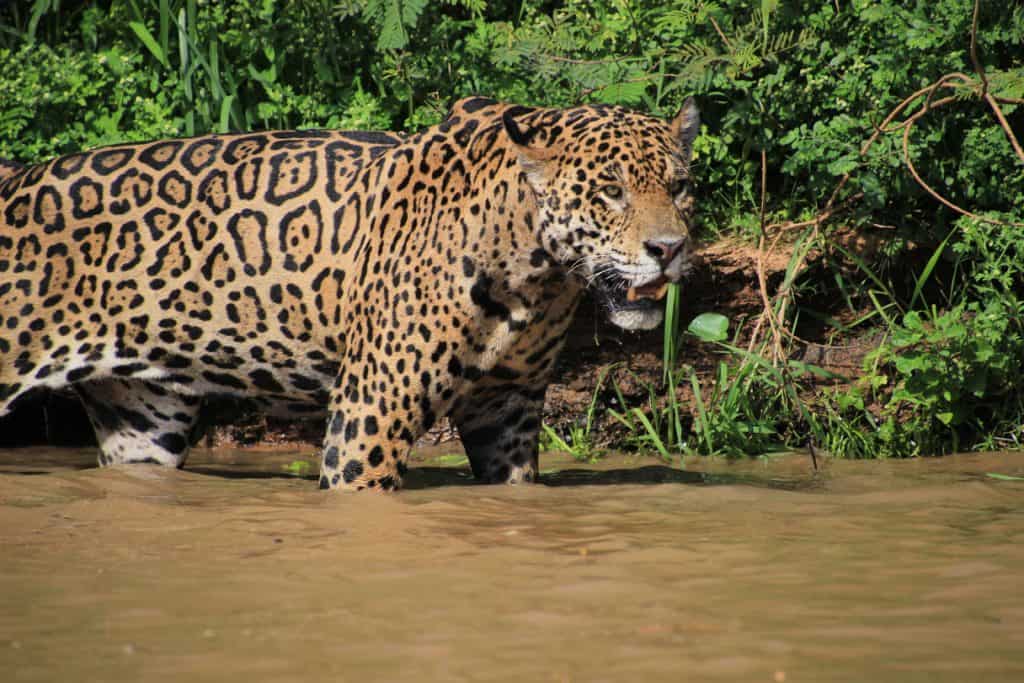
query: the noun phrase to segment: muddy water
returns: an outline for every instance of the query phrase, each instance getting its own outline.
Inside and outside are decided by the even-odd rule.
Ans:
[[[906,462],[827,462],[814,474],[804,456],[740,462],[706,459],[687,463],[686,472],[646,459],[614,457],[594,467],[546,456],[546,486],[472,487],[456,456],[427,452],[410,472],[409,489],[398,495],[330,495],[317,492],[305,453],[197,452],[187,472],[144,467],[95,470],[88,451],[0,451],[0,681],[680,681],[1024,681],[1024,482],[993,479],[986,472],[1024,476],[1024,455],[973,455]]]

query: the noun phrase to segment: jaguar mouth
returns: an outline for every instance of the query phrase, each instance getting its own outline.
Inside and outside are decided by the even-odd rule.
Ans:
[[[663,274],[641,284],[635,284],[619,273],[613,272],[596,279],[596,289],[609,318],[612,323],[625,329],[636,330],[644,330],[656,328],[662,322],[663,312],[660,303],[666,296],[671,281]]]

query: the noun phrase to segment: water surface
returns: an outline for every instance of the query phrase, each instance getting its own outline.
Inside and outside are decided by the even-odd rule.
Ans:
[[[614,456],[594,466],[547,454],[542,459],[546,486],[498,487],[472,486],[466,468],[442,449],[421,453],[399,495],[331,495],[316,490],[313,460],[307,452],[196,451],[186,472],[143,466],[95,469],[90,451],[25,449],[0,452],[0,679],[7,681],[681,681],[1024,681],[1024,482],[993,479],[987,473],[1024,476],[1024,455],[991,454],[908,461],[824,461],[815,473],[805,455],[756,460],[688,460],[686,472],[645,457]]]

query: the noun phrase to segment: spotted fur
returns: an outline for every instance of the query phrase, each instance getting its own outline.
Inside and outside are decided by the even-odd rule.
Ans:
[[[24,166],[15,162],[0,158],[0,181],[12,175],[16,172],[22,170]]]
[[[533,481],[537,475],[537,438],[545,390],[580,294],[588,283],[596,285],[613,321],[630,328],[648,328],[660,323],[661,313],[651,300],[628,301],[626,288],[683,276],[691,201],[687,190],[691,147],[697,128],[697,109],[689,102],[671,123],[616,107],[590,106],[561,110],[524,108],[473,97],[456,104],[443,123],[407,139],[385,133],[294,131],[215,136],[104,148],[25,168],[0,166],[0,415],[31,388],[73,386],[82,399],[100,441],[100,463],[152,462],[181,467],[203,394],[245,396],[271,414],[325,418],[320,488],[391,489],[400,486],[411,445],[442,416],[450,416],[459,430],[475,475],[487,482]]]

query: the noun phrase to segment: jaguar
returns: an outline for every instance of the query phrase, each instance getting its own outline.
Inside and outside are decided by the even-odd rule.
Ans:
[[[321,419],[325,425],[318,486],[323,489],[388,490],[400,488],[412,445],[443,416],[457,427],[475,478],[490,483],[530,482],[538,478],[538,436],[546,388],[581,294],[590,286],[613,323],[628,330],[652,329],[662,322],[661,297],[688,270],[693,203],[690,166],[700,113],[690,98],[670,121],[616,106],[527,107],[474,96],[456,102],[442,122],[413,135],[313,130],[226,134],[99,148],[34,165],[0,164],[0,416],[33,389],[68,387],[79,395],[98,439],[100,465],[146,462],[182,468],[204,395],[241,396],[266,414]]]

